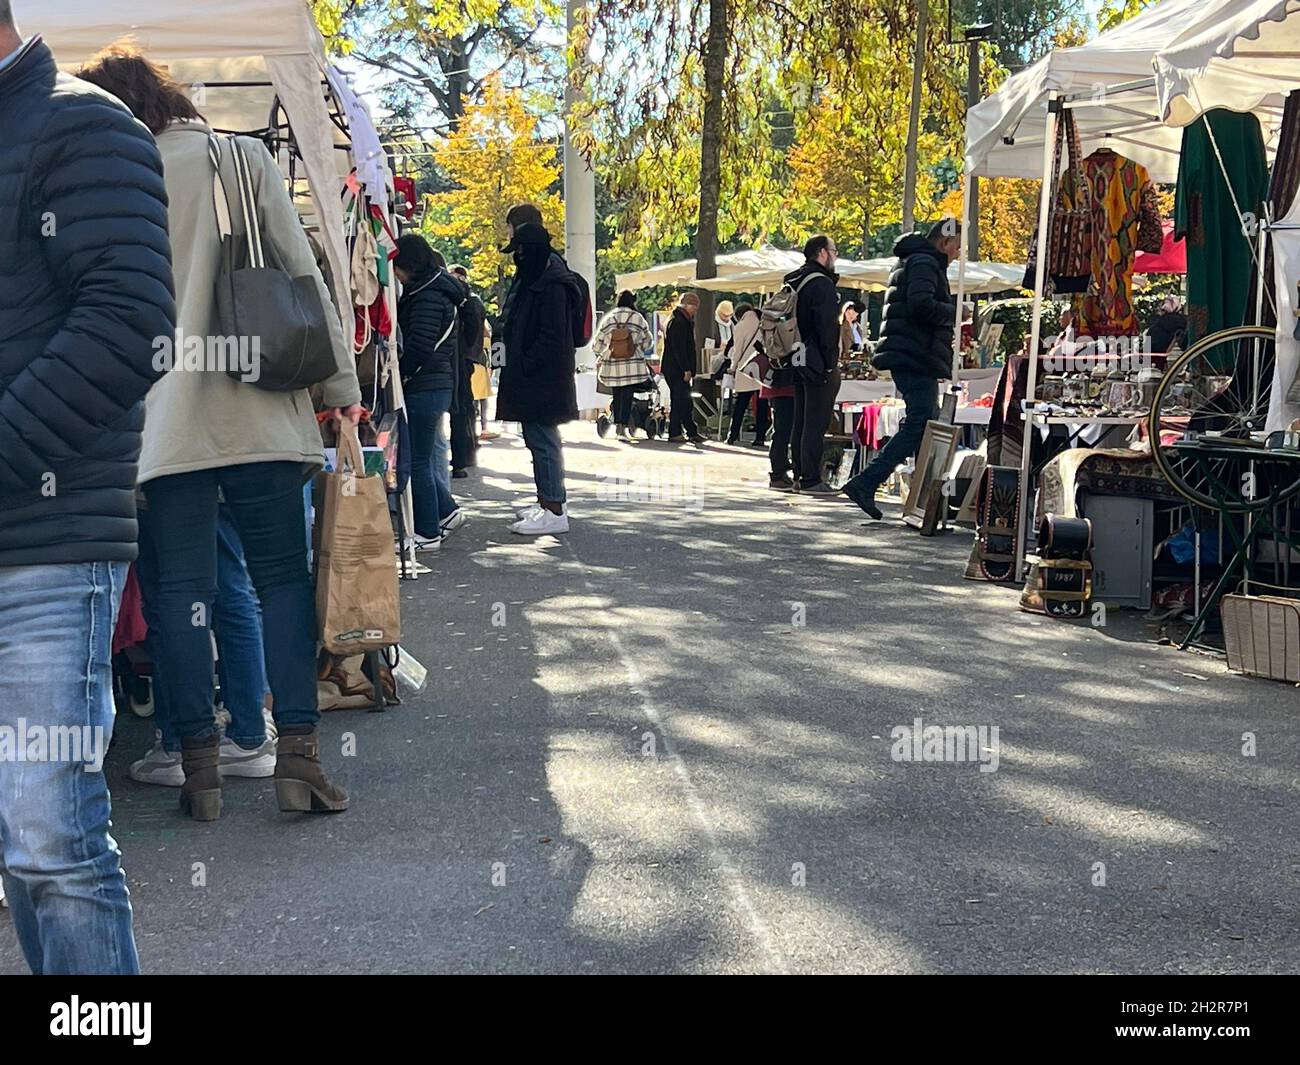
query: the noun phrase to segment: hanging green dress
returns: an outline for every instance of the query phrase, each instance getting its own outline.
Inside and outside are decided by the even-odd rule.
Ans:
[[[1184,129],[1175,207],[1175,235],[1186,238],[1188,306],[1187,344],[1217,331],[1242,324],[1252,316],[1248,307],[1255,236],[1245,233],[1237,208],[1249,215],[1246,229],[1255,232],[1249,221],[1262,219],[1262,204],[1267,193],[1269,177],[1261,128],[1254,115],[1218,109],[1210,111]]]

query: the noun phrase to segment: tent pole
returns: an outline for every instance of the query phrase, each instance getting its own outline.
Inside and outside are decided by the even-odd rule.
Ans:
[[[1020,490],[1018,494],[1015,575],[1017,582],[1021,578],[1026,550],[1026,525],[1032,477],[1032,443],[1034,430],[1031,412],[1035,402],[1041,333],[1041,319],[1045,284],[1047,277],[1046,267],[1051,206],[1056,190],[1051,188],[1053,151],[1057,133],[1059,104],[1054,93],[1048,96],[1044,143],[1043,170],[1039,207],[1034,294],[1026,391],[1020,477]]]
[[[968,165],[963,186],[961,216],[962,238],[960,244],[959,265],[953,345],[953,357],[951,385],[954,390],[958,387],[959,373],[961,366],[961,347],[966,268],[968,257],[968,249],[964,234],[968,233],[971,193],[971,184],[974,179]]]

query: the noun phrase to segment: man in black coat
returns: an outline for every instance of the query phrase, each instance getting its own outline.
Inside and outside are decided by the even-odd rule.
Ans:
[[[951,377],[956,304],[950,292],[947,275],[948,266],[960,253],[961,232],[959,224],[948,218],[934,225],[926,236],[915,233],[902,236],[893,249],[900,260],[892,272],[885,296],[881,335],[873,360],[874,367],[891,372],[896,392],[905,402],[905,413],[899,429],[870,464],[842,490],[870,516],[878,521],[883,515],[874,501],[877,490],[901,463],[918,452],[927,422],[938,417],[938,381]]]
[[[436,550],[444,536],[460,527],[466,520],[451,491],[449,440],[444,421],[453,408],[459,377],[460,355],[459,348],[460,308],[469,293],[466,285],[445,269],[443,257],[416,233],[401,236],[393,266],[403,287],[398,306],[398,323],[401,335],[400,367],[412,447],[412,481],[416,550]]]
[[[694,320],[699,308],[699,297],[692,291],[681,296],[666,328],[661,373],[670,392],[669,442],[680,443],[688,439],[697,446],[704,441],[695,424],[691,388],[697,361],[694,334]]]
[[[517,268],[507,299],[502,329],[505,348],[501,367],[497,405],[497,420],[521,422],[523,438],[531,453],[538,505],[523,509],[510,531],[523,535],[555,534],[569,531],[562,443],[558,426],[578,418],[576,391],[574,321],[585,310],[585,288],[551,246],[551,236],[539,222],[525,222],[512,228],[512,237],[505,250],[512,254]]]
[[[837,249],[830,237],[821,234],[810,239],[804,247],[805,264],[783,279],[797,291],[796,314],[802,348],[792,358],[795,393],[792,445],[793,472],[796,491],[817,495],[833,495],[834,491],[821,480],[821,466],[826,434],[841,382],[838,364],[839,340],[839,306],[836,275],[834,271]]]
[[[113,726],[111,643],[117,606],[137,544],[135,484],[146,393],[163,370],[154,366],[155,351],[174,338],[175,308],[162,164],[153,137],[115,98],[58,71],[54,57],[38,36],[24,42],[17,32],[8,0],[0,0],[0,428],[0,728],[28,757],[0,756],[0,868],[19,943],[33,972],[126,974],[138,971],[128,895],[117,846],[109,834],[110,802],[101,763]]]
[[[473,368],[481,355],[486,312],[483,303],[469,287],[468,272],[464,266],[456,265],[451,268],[451,273],[465,285],[469,293],[460,306],[460,316],[458,325],[459,373],[454,403],[451,415],[451,461],[453,478],[468,478],[467,468],[476,465],[477,441],[475,431],[477,412],[472,389]]]

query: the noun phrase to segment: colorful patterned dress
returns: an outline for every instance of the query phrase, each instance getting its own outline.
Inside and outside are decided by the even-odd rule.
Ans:
[[[1157,211],[1154,188],[1145,167],[1108,149],[1100,149],[1084,159],[1082,165],[1091,199],[1093,228],[1093,249],[1091,277],[1087,292],[1072,296],[1072,305],[1077,321],[1077,334],[1092,336],[1138,336],[1140,329],[1133,304],[1132,287],[1133,266],[1142,214]],[[1061,178],[1060,194],[1063,205],[1068,208],[1074,207],[1075,177],[1068,170]]]

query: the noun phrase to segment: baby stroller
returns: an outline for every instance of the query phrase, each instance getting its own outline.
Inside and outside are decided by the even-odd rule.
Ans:
[[[656,373],[646,383],[643,390],[639,390],[633,394],[632,413],[632,431],[641,428],[650,440],[666,434],[669,414],[670,394],[661,374]],[[607,410],[599,415],[596,422],[597,435],[603,439],[614,425]]]

